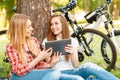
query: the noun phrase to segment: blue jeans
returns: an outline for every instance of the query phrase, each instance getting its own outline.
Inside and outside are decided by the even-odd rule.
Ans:
[[[59,71],[55,71],[52,69],[45,69],[43,70],[32,70],[28,73],[22,76],[17,76],[17,75],[13,73],[10,79],[11,80],[59,80],[60,71],[59,73]]]
[[[84,80],[81,76],[77,75],[67,74],[69,73],[65,74],[67,73],[63,73],[61,74],[60,75],[60,79],[58,80]]]
[[[28,73],[27,74],[22,76],[17,76],[14,72],[12,75],[10,79],[11,80],[60,80],[60,76],[61,78],[62,76],[63,80],[84,80],[82,78],[77,75],[74,75],[70,76],[72,75],[60,74],[60,71],[55,70],[51,69],[45,69],[43,70],[32,70]]]
[[[82,80],[84,79],[85,80],[120,80],[120,79],[119,79],[107,71],[96,65],[92,63],[88,62],[89,63],[86,63],[82,65],[75,69],[71,70],[65,70],[61,71],[61,75],[62,74],[66,75],[64,74],[69,75],[77,75],[83,78],[83,79],[80,79]],[[60,80],[65,80],[63,75],[61,78],[60,76]],[[78,79],[74,79],[72,80],[76,80]]]

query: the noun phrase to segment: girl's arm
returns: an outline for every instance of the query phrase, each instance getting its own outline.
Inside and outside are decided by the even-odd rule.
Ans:
[[[69,44],[65,47],[65,51],[69,53],[70,53],[71,57],[71,59],[73,67],[78,67],[79,62],[78,59],[78,49],[74,47],[70,44]]]
[[[75,66],[75,68],[78,67],[79,63],[78,58],[78,49],[74,48],[74,51],[71,55],[71,60],[74,68]]]
[[[68,44],[65,48],[66,51],[71,54],[71,59],[73,67],[78,67],[79,63],[78,58],[78,48],[79,44],[77,40],[75,38],[71,38],[71,44]]]

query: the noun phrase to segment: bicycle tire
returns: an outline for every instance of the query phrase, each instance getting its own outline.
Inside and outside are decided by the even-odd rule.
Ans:
[[[117,54],[116,56],[116,50],[113,43],[109,38],[108,36],[107,36],[103,33],[97,30],[93,29],[83,29],[83,31],[79,32],[79,37],[81,37],[81,35],[85,37],[86,40],[88,36],[91,32],[93,35],[92,40],[89,44],[89,46],[93,51],[94,53],[93,54],[89,56],[85,55],[84,59],[82,63],[89,62],[89,61],[99,65],[100,66],[105,69],[109,71],[115,67],[116,59]],[[104,58],[102,55],[101,46],[103,40],[107,41],[108,46],[107,50],[109,54],[108,54],[110,62],[109,64],[105,62],[107,61],[104,60]]]
[[[115,33],[115,39],[119,47],[120,45],[120,30],[116,30]],[[120,62],[120,51],[117,51],[118,55],[117,56],[117,60],[115,66],[116,69],[120,69],[119,60]]]
[[[120,30],[116,30],[115,33],[115,39],[118,45],[120,46]],[[118,52],[119,53],[120,55],[120,52]]]
[[[114,34],[116,36],[114,36],[116,41],[119,47],[120,45],[120,30],[116,30]],[[106,42],[103,40],[102,43],[101,47],[103,47]],[[102,54],[106,54],[106,49],[104,49],[102,53]],[[115,67],[118,67],[117,63],[118,64],[120,64],[116,62],[118,61],[116,61]],[[119,53],[120,54],[120,53],[117,49],[117,53]],[[118,58],[120,55],[118,55],[117,56],[117,60]],[[108,34],[107,35],[108,37]]]

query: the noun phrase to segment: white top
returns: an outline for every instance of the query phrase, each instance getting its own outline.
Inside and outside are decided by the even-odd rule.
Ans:
[[[67,70],[74,69],[73,64],[72,66],[71,58],[70,60],[66,62],[65,57],[65,55],[62,55],[59,62],[55,65],[56,66],[52,68],[55,69],[62,71],[60,70]],[[75,38],[71,38],[71,44],[76,48],[79,46],[78,42]],[[42,43],[42,45],[46,46],[45,45],[45,42],[47,42],[47,38],[45,38]]]

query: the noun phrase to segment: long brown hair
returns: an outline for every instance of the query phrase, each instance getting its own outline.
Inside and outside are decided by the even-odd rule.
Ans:
[[[14,14],[10,20],[10,23],[9,28],[7,32],[8,37],[10,40],[10,41],[14,48],[17,52],[20,59],[23,64],[27,62],[27,59],[25,55],[24,56],[23,45],[25,41],[26,41],[28,45],[28,46],[31,50],[33,53],[33,54],[37,55],[38,54],[38,50],[34,47],[32,46],[33,44],[31,41],[30,37],[27,37],[26,39],[26,35],[27,31],[26,33],[27,29],[27,21],[32,19],[30,17],[23,14],[15,14],[15,16]]]
[[[68,26],[67,21],[64,16],[63,16],[59,14],[55,14],[51,15],[51,16],[49,20],[48,26],[47,39],[48,41],[55,40],[56,40],[56,37],[51,30],[50,26],[51,28],[51,22],[52,18],[57,17],[59,18],[62,24],[62,39],[69,39],[70,37],[70,32]],[[67,61],[68,61],[70,57],[69,53],[68,55],[65,55],[66,62]]]

